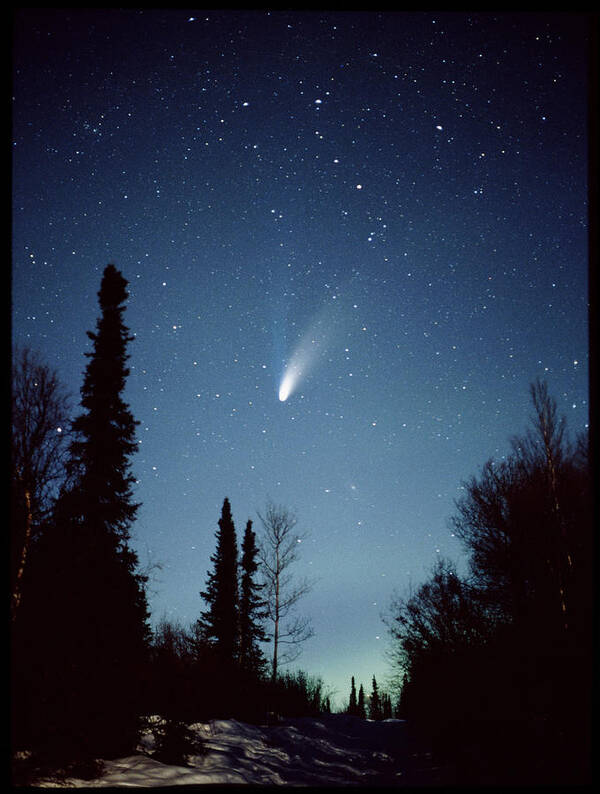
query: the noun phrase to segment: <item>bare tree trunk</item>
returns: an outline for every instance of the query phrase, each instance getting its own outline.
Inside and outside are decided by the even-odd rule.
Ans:
[[[560,450],[563,434],[563,424],[556,417],[556,402],[548,395],[547,384],[538,382],[532,385],[530,390],[537,417],[537,426],[543,445],[548,486],[556,527],[556,535],[554,545],[555,562],[559,600],[562,613],[564,630],[568,629],[566,582],[572,567],[572,560],[567,543],[566,530],[558,497],[557,476],[557,463],[556,452],[560,457]]]
[[[22,596],[23,578],[32,535],[50,509],[54,496],[66,479],[67,444],[70,407],[70,399],[55,374],[38,355],[27,348],[16,348],[13,352],[11,383],[11,498],[16,500],[11,523],[11,539],[15,553],[11,558],[11,621],[15,621]]]
[[[266,590],[267,615],[273,626],[273,635],[272,680],[276,680],[280,663],[289,662],[299,654],[298,645],[313,635],[309,620],[297,619],[286,621],[297,602],[310,588],[306,580],[294,586],[285,571],[297,559],[298,545],[302,538],[295,531],[296,517],[286,509],[269,504],[264,517],[259,514],[264,530],[259,553]],[[293,650],[281,656],[280,647],[283,642]]]
[[[280,603],[279,599],[280,589],[280,575],[279,552],[278,548],[276,554],[277,561],[276,570],[275,593],[274,624],[274,642],[272,668],[272,680],[276,681],[277,677],[278,659],[279,631],[279,623]]]
[[[25,567],[28,550],[31,536],[32,524],[31,498],[29,488],[24,488],[25,512],[25,531],[19,561],[16,572],[15,581],[13,587],[11,606],[11,619],[14,624],[21,599],[21,583]]]

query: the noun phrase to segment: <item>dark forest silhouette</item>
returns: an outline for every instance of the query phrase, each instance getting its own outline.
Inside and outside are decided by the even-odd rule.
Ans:
[[[13,358],[11,492],[11,722],[13,751],[32,750],[31,765],[84,764],[134,752],[147,715],[164,717],[156,757],[181,764],[192,750],[188,723],[220,717],[262,722],[289,716],[315,716],[331,709],[322,681],[305,673],[278,670],[278,638],[283,638],[277,574],[269,579],[269,546],[261,545],[248,519],[240,548],[228,498],[224,499],[205,587],[200,593],[206,607],[189,628],[163,618],[152,631],[146,598],[147,578],[129,541],[138,506],[133,500],[131,464],[137,423],[122,397],[127,377],[128,345],[133,339],[123,321],[127,282],[113,265],[106,266],[98,295],[100,312],[81,391],[81,413],[68,425],[68,400],[55,375],[31,351],[18,351]],[[447,770],[451,783],[587,783],[591,753],[592,497],[587,436],[571,443],[545,383],[537,382],[530,387],[534,413],[528,433],[513,440],[511,454],[500,461],[490,461],[467,483],[450,523],[469,553],[470,573],[461,580],[452,561],[440,560],[425,583],[406,597],[393,599],[386,621],[394,643],[395,706],[373,677],[369,696],[352,678],[347,714],[377,720],[401,716]],[[269,504],[263,523],[266,529],[290,514]],[[292,639],[300,642],[311,634],[307,621],[291,622]],[[307,587],[302,582],[288,594],[292,607]],[[262,649],[268,639],[275,639],[271,662]]]
[[[389,631],[394,639],[396,668],[404,674],[399,711],[431,740],[440,760],[454,765],[457,782],[579,784],[590,779],[591,752],[593,511],[587,436],[581,435],[574,444],[567,443],[564,424],[544,383],[538,381],[530,387],[534,412],[528,433],[512,440],[512,453],[500,461],[487,461],[480,475],[467,482],[450,523],[470,554],[470,575],[461,581],[452,562],[441,559],[434,567],[431,578],[407,598],[395,600],[388,618]]]

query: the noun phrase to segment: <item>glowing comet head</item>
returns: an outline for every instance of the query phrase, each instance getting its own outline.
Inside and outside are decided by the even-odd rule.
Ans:
[[[279,401],[285,402],[297,386],[300,380],[306,373],[310,366],[312,355],[303,349],[297,349],[290,362],[287,366],[279,388]]]
[[[295,387],[301,374],[299,369],[292,364],[287,370],[281,382],[279,389],[279,400],[282,402],[286,401]]]
[[[280,385],[279,392],[279,400],[283,402],[286,401],[290,394],[293,386],[291,373],[287,373],[283,379]]]

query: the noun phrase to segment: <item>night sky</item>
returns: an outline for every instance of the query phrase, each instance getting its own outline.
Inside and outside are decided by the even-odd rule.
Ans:
[[[464,564],[463,550],[447,524],[464,482],[488,460],[509,453],[511,437],[526,430],[531,412],[528,384],[544,377],[573,436],[588,423],[587,23],[585,17],[545,14],[516,15],[172,10],[17,10],[13,46],[12,342],[38,350],[73,395],[76,413],[89,339],[99,314],[97,296],[104,267],[113,262],[130,283],[125,321],[134,335],[125,397],[138,421],[139,452],[131,461],[141,508],[131,534],[142,565],[163,564],[151,577],[149,600],[154,623],[165,615],[187,626],[198,617],[223,499],[230,500],[240,543],[247,518],[256,522],[269,499],[296,511],[303,539],[295,574],[315,580],[299,611],[311,617],[315,633],[296,663],[347,699],[352,675],[369,691],[373,673],[382,686],[389,672],[386,629],[381,619],[393,595],[423,582],[440,555]]]

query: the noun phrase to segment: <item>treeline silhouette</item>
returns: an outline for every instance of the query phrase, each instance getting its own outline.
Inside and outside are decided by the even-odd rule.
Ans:
[[[375,675],[372,679],[372,687],[370,695],[366,699],[363,684],[361,683],[357,694],[354,675],[351,678],[351,689],[346,713],[364,719],[368,718],[375,721],[390,719],[399,713],[393,709],[391,696],[387,693],[379,690]]]
[[[71,401],[52,372],[31,350],[14,352],[12,379],[11,535],[11,735],[13,750],[34,753],[28,767],[77,763],[80,776],[90,762],[89,775],[96,773],[92,759],[116,757],[134,752],[147,714],[164,717],[157,752],[161,758],[183,758],[191,738],[184,723],[217,717],[262,720],[277,716],[317,714],[330,707],[320,680],[301,672],[271,675],[260,645],[269,639],[262,622],[273,613],[277,632],[283,632],[281,608],[270,610],[271,591],[256,580],[258,550],[251,520],[246,525],[240,556],[229,501],[225,498],[216,538],[217,546],[202,596],[207,608],[189,629],[163,620],[152,632],[146,594],[148,574],[140,571],[138,558],[130,544],[130,530],[139,507],[134,501],[130,457],[136,452],[135,430],[137,423],[123,397],[127,376],[128,345],[133,339],[123,321],[128,283],[112,264],[104,270],[98,295],[100,312],[95,332],[88,332],[92,346],[81,389],[81,413],[71,422]],[[274,548],[279,560],[294,561],[285,549],[295,518],[270,505],[266,515],[282,530]],[[283,567],[275,569],[273,582],[282,596],[290,573],[282,580]],[[304,591],[302,586],[286,595],[290,608]],[[301,631],[291,636],[298,643],[311,634],[301,621]]]
[[[123,321],[127,282],[112,264],[104,269],[98,298],[101,309],[81,390],[81,413],[71,422],[70,400],[48,368],[30,351],[18,351],[13,360],[11,496],[11,734],[13,751],[33,752],[29,766],[77,762],[80,768],[98,758],[117,757],[135,752],[145,716],[163,716],[157,757],[180,763],[192,741],[186,724],[217,717],[265,722],[283,716],[313,716],[331,709],[322,681],[302,671],[281,673],[278,667],[277,638],[301,642],[312,633],[307,622],[294,619],[286,629],[287,609],[272,601],[283,581],[288,582],[295,517],[270,507],[263,521],[270,530],[271,547],[261,556],[250,519],[246,524],[240,551],[228,498],[224,499],[214,553],[202,595],[206,608],[189,628],[163,618],[152,631],[146,595],[148,577],[131,546],[130,532],[139,506],[134,502],[131,466],[137,423],[123,399],[131,337]],[[393,643],[398,703],[393,710],[390,696],[379,691],[374,677],[370,697],[352,681],[347,712],[377,720],[396,715],[409,721],[447,771],[450,782],[503,784],[588,782],[591,756],[592,532],[592,494],[587,435],[571,444],[544,382],[531,385],[534,412],[531,430],[513,441],[511,455],[488,463],[465,486],[450,523],[469,554],[470,572],[461,579],[451,561],[439,560],[429,580],[407,596],[393,600],[387,620]],[[291,607],[306,590],[303,584],[288,591],[284,606]],[[273,638],[274,657],[267,661],[261,647]],[[261,564],[270,567],[271,578],[256,578]]]
[[[261,643],[268,639],[263,626],[267,601],[260,599],[264,585],[256,580],[258,550],[251,520],[247,520],[242,547],[243,555],[239,563],[237,538],[229,500],[225,498],[216,534],[217,548],[211,559],[214,568],[208,572],[206,590],[201,593],[207,607],[189,628],[163,617],[156,628],[150,651],[150,675],[144,700],[147,713],[161,714],[175,724],[214,718],[233,717],[250,722],[276,720],[288,716],[313,716],[331,709],[321,678],[307,675],[303,670],[274,674],[261,649]]]
[[[387,621],[394,644],[394,659],[401,692],[399,715],[411,721],[432,746],[437,763],[448,764],[449,782],[499,785],[588,783],[591,779],[592,634],[593,503],[587,432],[571,444],[566,438],[566,425],[543,381],[531,385],[533,412],[530,430],[512,441],[512,453],[498,461],[487,461],[479,475],[466,482],[450,524],[469,554],[469,573],[461,579],[452,561],[438,560],[429,580],[408,596],[394,599]]]

